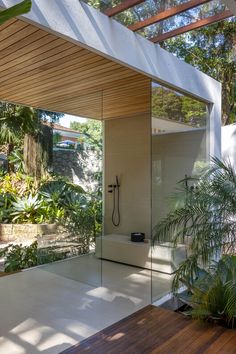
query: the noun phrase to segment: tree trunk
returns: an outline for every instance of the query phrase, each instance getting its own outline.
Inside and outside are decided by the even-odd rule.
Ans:
[[[227,125],[231,123],[230,120],[230,116],[232,111],[234,107],[234,102],[232,102],[232,100],[234,101],[234,93],[232,92],[234,88],[232,84],[234,75],[234,69],[229,67],[227,71],[226,69],[223,76],[222,85],[222,126]]]
[[[14,145],[13,143],[9,143],[7,146],[7,172],[9,173],[13,173],[15,169],[14,168],[14,164],[10,163],[8,157],[9,159],[9,156],[14,149]]]
[[[24,138],[24,167],[26,174],[34,177],[37,179],[39,179],[48,172],[49,169],[52,164],[53,144],[53,137],[52,128],[46,125],[42,124],[40,131],[36,136],[31,135],[27,134]]]
[[[161,12],[165,11],[166,8],[168,4],[166,0],[162,0],[160,1],[154,0],[154,2],[157,9],[158,7],[158,12]],[[158,23],[158,29],[155,34],[155,36],[158,36],[163,34],[164,30],[164,21],[162,21]]]

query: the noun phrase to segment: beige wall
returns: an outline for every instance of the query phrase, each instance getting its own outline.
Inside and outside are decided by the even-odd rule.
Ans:
[[[136,117],[109,120],[105,121],[105,132],[104,169],[105,173],[104,180],[104,235],[113,233],[129,235],[133,231],[144,232],[150,238],[151,218],[151,115],[147,113]],[[111,221],[113,203],[113,195],[108,192],[107,184],[114,184],[116,174],[120,180],[120,210],[121,220],[119,228],[114,226]]]
[[[199,172],[199,168],[205,165],[206,159],[206,130],[193,130],[190,131],[167,134],[154,135],[152,138],[152,223],[154,227],[160,219],[166,216],[171,207],[171,194],[176,191],[177,186],[177,182],[185,178],[185,175],[192,176]]]

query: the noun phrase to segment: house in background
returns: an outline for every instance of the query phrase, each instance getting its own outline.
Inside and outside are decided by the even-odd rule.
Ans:
[[[52,123],[48,121],[45,121],[42,123],[53,128],[53,143],[54,147],[65,148],[75,148],[83,146],[84,141],[86,138],[85,134],[83,134],[76,130],[70,129],[72,128],[65,127],[61,125],[56,123]]]
[[[70,141],[77,143],[79,139],[83,138],[83,134],[82,134],[78,131],[74,130],[70,128],[65,127],[55,123],[54,125],[53,123],[53,135],[57,135],[59,139],[58,138],[58,142],[67,141],[69,140]]]

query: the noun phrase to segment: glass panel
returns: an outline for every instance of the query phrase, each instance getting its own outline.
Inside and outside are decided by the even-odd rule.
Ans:
[[[46,271],[60,276],[96,286],[101,286],[101,259],[95,256],[95,250],[96,238],[101,241],[102,223],[102,127],[101,121],[44,111],[34,110],[26,107],[0,102],[0,117],[6,120],[1,125],[1,130],[12,133],[2,137],[0,148],[1,153],[0,160],[0,270],[8,272],[38,266],[40,270]],[[91,97],[80,97],[76,100],[79,108],[89,116],[102,118],[102,95],[99,91]],[[23,123],[27,118],[30,122],[28,127]],[[17,122],[13,119],[17,116]]]
[[[178,182],[186,177],[197,175],[206,164],[206,132],[207,110],[206,104],[174,91],[153,83],[152,88],[152,229],[174,208],[172,195],[176,191]],[[165,291],[169,292],[174,272],[178,265],[186,256],[187,249],[185,245],[179,243],[175,249],[169,240],[162,242],[156,242],[152,252],[152,300],[155,301],[159,297],[160,289],[165,283]],[[162,278],[160,281],[160,273]]]
[[[64,260],[51,264],[45,265],[42,269],[76,281],[83,282],[95,286],[101,285],[102,271],[102,262],[100,258],[95,255],[96,244],[101,250],[102,218],[102,144],[103,126],[100,120],[87,119],[73,116],[64,116],[61,120],[61,126],[56,124],[54,126],[53,169],[53,173],[64,181],[71,183],[78,188],[82,188],[84,192],[77,194],[76,187],[70,195],[65,194],[65,203],[69,204],[69,212],[62,225],[62,230],[55,238],[42,236],[40,240],[42,247],[49,247],[57,250],[65,256]],[[96,117],[98,114],[98,107],[96,107]],[[100,109],[103,103],[100,100]]]

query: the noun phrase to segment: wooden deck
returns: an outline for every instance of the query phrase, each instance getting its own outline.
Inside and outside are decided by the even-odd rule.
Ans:
[[[79,354],[83,353],[110,354],[145,354],[147,353],[158,354],[198,354],[202,353],[207,354],[236,354],[236,331],[217,326],[201,325],[182,315],[165,309],[155,307],[150,305],[113,325],[94,335],[75,346],[63,352],[63,354]]]

